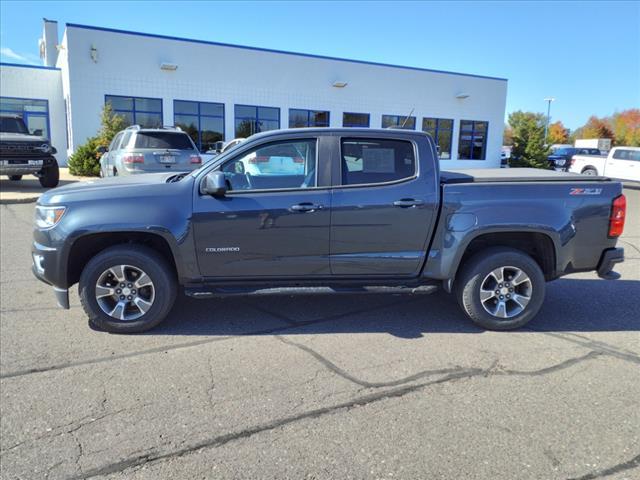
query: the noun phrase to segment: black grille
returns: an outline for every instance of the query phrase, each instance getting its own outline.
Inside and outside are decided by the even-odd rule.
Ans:
[[[10,143],[4,143],[0,144],[0,154],[5,155],[17,156],[22,155],[29,155],[38,154],[42,155],[43,153],[41,148],[43,144],[41,143],[12,142]]]

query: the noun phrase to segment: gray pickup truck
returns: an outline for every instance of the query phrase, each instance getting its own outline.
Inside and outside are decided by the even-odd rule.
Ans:
[[[37,205],[32,255],[34,275],[53,286],[59,305],[69,309],[68,288],[77,282],[83,307],[93,327],[112,332],[141,332],[159,324],[171,309],[180,286],[191,297],[200,298],[265,291],[290,292],[327,290],[360,292],[399,291],[421,293],[438,285],[455,294],[464,312],[477,324],[485,328],[503,330],[520,327],[536,315],[544,301],[546,282],[573,272],[596,271],[604,279],[614,279],[613,264],[623,261],[623,250],[615,245],[622,232],[626,207],[621,184],[605,178],[527,169],[503,169],[440,171],[434,141],[425,133],[401,130],[318,128],[274,131],[255,135],[191,173],[163,173],[97,180],[62,187],[43,194]]]
[[[27,128],[22,118],[18,115],[2,114],[0,118],[0,175],[7,175],[11,181],[18,181],[22,179],[23,175],[32,174],[38,178],[41,186],[48,188],[56,187],[59,182],[59,167],[54,156],[56,150],[47,138],[37,135],[32,135]]]

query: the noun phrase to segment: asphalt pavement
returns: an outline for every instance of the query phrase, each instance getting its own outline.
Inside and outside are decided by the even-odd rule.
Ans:
[[[615,269],[623,275],[619,281],[602,281],[593,273],[577,274],[549,283],[542,313],[525,328],[514,332],[483,332],[466,320],[451,297],[441,292],[429,296],[375,295],[241,297],[207,300],[180,298],[165,325],[142,335],[114,335],[90,330],[73,288],[69,312],[58,308],[49,287],[35,280],[29,269],[33,204],[0,205],[0,477],[4,479],[369,479],[640,479],[640,190],[625,189],[629,204],[626,231],[620,242],[626,251],[626,262]]]

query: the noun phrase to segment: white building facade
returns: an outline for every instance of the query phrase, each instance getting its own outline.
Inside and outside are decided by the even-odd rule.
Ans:
[[[203,152],[209,149],[215,141],[232,139],[271,129],[311,126],[360,126],[378,128],[393,126],[428,131],[438,142],[442,168],[499,167],[508,81],[503,79],[277,51],[72,24],[67,24],[60,41],[56,22],[45,20],[40,46],[44,64],[42,68],[0,63],[0,112],[22,113],[32,133],[40,130],[52,139],[61,163],[100,128],[100,112],[107,102],[131,123],[146,126],[178,125],[188,132]]]

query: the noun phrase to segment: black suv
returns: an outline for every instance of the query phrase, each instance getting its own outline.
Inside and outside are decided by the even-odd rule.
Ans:
[[[50,142],[47,138],[30,134],[22,118],[17,115],[1,114],[0,119],[0,175],[7,175],[11,181],[20,181],[25,174],[32,174],[39,178],[40,184],[44,187],[49,188],[56,187],[59,182],[59,167],[54,156],[56,149],[51,146]]]

